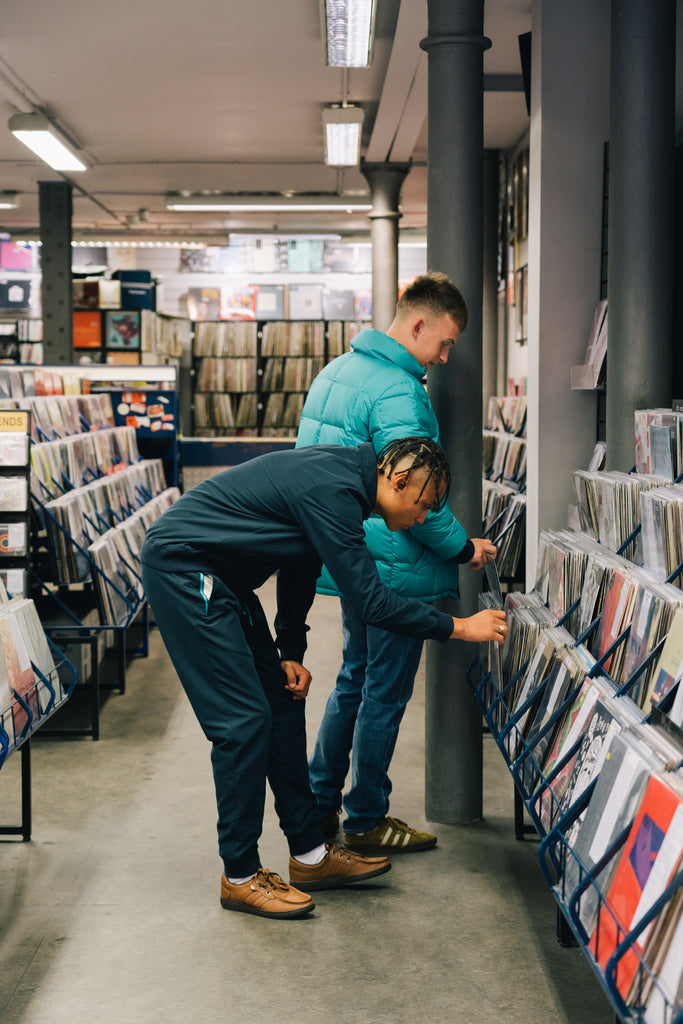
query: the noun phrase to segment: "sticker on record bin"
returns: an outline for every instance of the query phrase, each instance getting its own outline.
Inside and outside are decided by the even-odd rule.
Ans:
[[[134,416],[127,416],[125,425],[133,427],[138,429],[139,423],[138,417]]]
[[[117,413],[122,416],[127,416],[130,410],[129,404],[125,402],[121,402],[117,407]]]

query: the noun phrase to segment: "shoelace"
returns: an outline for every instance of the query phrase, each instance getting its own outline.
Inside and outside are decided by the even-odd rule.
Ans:
[[[276,873],[260,867],[255,874],[254,881],[257,885],[261,886],[269,890],[277,890],[284,891],[289,888],[280,875]]]
[[[417,834],[417,830],[414,828],[408,825],[402,820],[391,817],[387,817],[386,822],[392,826],[395,830],[408,832],[410,834]]]
[[[334,856],[344,860],[345,856],[348,862],[351,860],[348,850],[330,842],[326,842],[325,846],[330,856]]]

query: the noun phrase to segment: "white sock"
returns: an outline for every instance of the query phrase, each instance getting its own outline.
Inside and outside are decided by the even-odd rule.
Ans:
[[[297,855],[293,858],[302,863],[311,866],[321,863],[327,854],[327,849],[325,844],[322,844],[306,853]]]
[[[240,885],[244,884],[256,876],[253,873],[252,875],[242,878],[227,877],[228,882],[233,885]]]

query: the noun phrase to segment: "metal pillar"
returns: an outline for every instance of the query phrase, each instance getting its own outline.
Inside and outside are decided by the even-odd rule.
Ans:
[[[439,422],[442,442],[451,462],[454,483],[451,506],[471,537],[481,535],[482,455],[482,312],[483,290],[483,51],[491,44],[483,35],[484,0],[428,0],[428,37],[419,44],[428,54],[428,268],[446,273],[461,290],[469,309],[468,328],[449,358],[448,364],[429,375],[429,391]],[[426,813],[429,820],[463,824],[482,818],[482,720],[466,682],[466,668],[478,654],[475,646],[452,641],[445,644],[427,642],[426,736]],[[476,612],[480,577],[464,567],[460,575],[460,602],[441,602],[443,608],[464,617]]]
[[[72,188],[68,182],[39,182],[39,203],[41,242],[43,341],[45,352],[45,362],[53,364],[68,364],[73,362],[73,300],[72,295],[71,252]]]
[[[501,369],[498,365],[498,292],[497,267],[498,233],[499,152],[490,150],[484,155],[484,268],[483,291],[482,354],[483,388],[482,395],[482,415],[485,423],[488,406],[488,401],[491,396],[506,393],[496,388]]]
[[[394,163],[363,163],[360,168],[370,186],[373,205],[370,215],[372,251],[372,322],[375,329],[385,331],[394,318],[398,296],[398,222],[400,218],[399,206],[400,188],[410,168],[410,164]]]
[[[609,324],[606,432],[608,468],[627,471],[634,463],[634,411],[639,408],[670,406],[672,395],[674,204],[675,0],[612,0],[611,25],[610,175],[609,188],[608,265]]]
[[[676,148],[675,165],[675,234],[674,283],[675,307],[674,316],[673,373],[673,400],[683,398],[683,145],[679,144]]]

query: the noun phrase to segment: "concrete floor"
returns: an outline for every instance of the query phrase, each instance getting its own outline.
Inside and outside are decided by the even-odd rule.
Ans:
[[[214,794],[207,747],[167,659],[157,632],[152,632],[150,657],[130,663],[126,695],[109,694],[103,704],[101,741],[36,738],[33,743],[33,841],[0,838],[0,1020],[5,1024],[251,1024],[317,1024],[338,1019],[346,1024],[489,1024],[609,1024],[615,1016],[580,950],[560,948],[556,938],[555,907],[536,861],[536,842],[513,839],[512,783],[494,742],[485,737],[485,821],[476,827],[438,826],[437,849],[394,859],[391,872],[374,884],[316,894],[316,910],[308,919],[277,923],[222,910],[219,903],[220,865],[216,851]],[[423,678],[421,674],[393,758],[394,814],[418,826],[425,823],[423,791]],[[340,658],[339,604],[332,598],[317,598],[312,614],[308,665],[315,679],[309,703],[309,737],[313,737]],[[20,756],[12,756],[0,772],[0,823],[18,823]],[[286,876],[288,851],[268,805],[261,848],[263,863]],[[59,715],[74,717],[82,698],[76,697]],[[272,609],[273,588],[264,587],[264,603]]]

